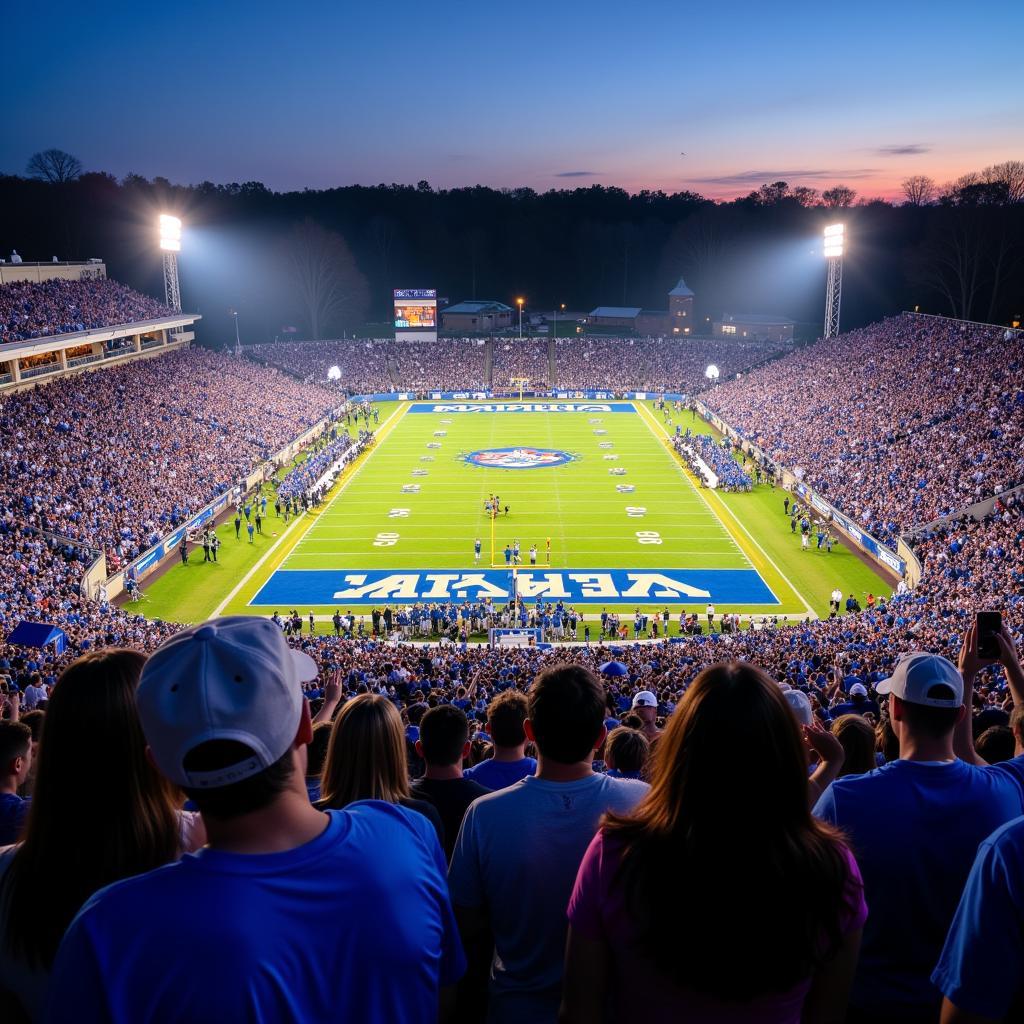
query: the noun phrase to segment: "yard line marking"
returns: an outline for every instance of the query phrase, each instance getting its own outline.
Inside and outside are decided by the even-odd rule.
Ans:
[[[815,620],[819,617],[803,595],[752,535],[742,522],[735,515],[716,495],[716,499],[720,508],[735,525],[739,527],[763,558],[777,573],[803,605],[808,615]],[[665,436],[667,445],[671,445],[671,436],[666,428],[662,427],[642,403],[633,402],[641,413],[641,417],[652,432],[659,431]],[[723,518],[716,512],[707,496],[696,485],[691,476],[672,454],[672,460],[697,494],[708,506],[709,510],[728,528]],[[740,539],[737,535],[736,539],[738,543]]]
[[[305,522],[305,529],[292,539],[292,552],[299,546],[307,533],[318,520],[318,516],[313,515],[295,519],[291,525],[287,526],[281,535],[242,578],[212,613],[211,618],[219,617],[230,603],[248,582],[278,550],[298,524]],[[331,506],[376,452],[376,446],[391,431],[407,410],[408,403],[402,402],[375,431],[375,444],[360,458],[347,476],[341,481],[337,491],[327,508]],[[287,560],[287,556],[279,564],[283,565]]]

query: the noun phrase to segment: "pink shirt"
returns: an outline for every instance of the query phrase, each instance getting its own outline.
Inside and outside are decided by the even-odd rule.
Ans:
[[[621,1022],[638,1021],[654,1024],[691,1020],[707,1024],[800,1024],[803,1004],[811,985],[810,977],[783,993],[769,993],[745,1003],[726,1003],[712,996],[681,989],[658,972],[641,953],[625,941],[634,929],[626,906],[624,887],[612,884],[621,856],[621,842],[607,837],[603,829],[596,833],[582,860],[568,908],[569,921],[574,932],[590,940],[606,942],[610,950],[609,1000],[613,1002],[613,1019]],[[860,872],[853,856],[844,845],[843,852],[849,872],[847,903],[840,923],[844,935],[861,929],[867,917]]]

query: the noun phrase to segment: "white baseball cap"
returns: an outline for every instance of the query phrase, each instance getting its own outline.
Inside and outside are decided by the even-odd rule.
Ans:
[[[866,688],[862,683],[854,683],[851,687],[849,692],[851,696],[860,696],[865,697],[869,694]]]
[[[958,708],[963,702],[963,679],[957,667],[947,659],[941,656],[924,652],[915,652],[907,655],[899,662],[890,677],[879,682],[875,687],[879,694],[892,694],[909,703],[942,708]],[[953,698],[928,696],[933,687],[940,684],[952,688]]]
[[[279,627],[269,619],[232,615],[187,628],[159,647],[144,665],[137,693],[137,704],[143,729],[157,766],[170,781],[187,788],[215,788],[238,782],[268,768],[281,758],[296,740],[304,698],[301,683],[317,678],[317,663],[308,655],[289,647]],[[239,763],[211,771],[187,771],[183,765],[188,752],[211,740],[234,740],[251,749],[252,754]]]
[[[657,707],[657,698],[653,692],[646,690],[641,690],[633,697],[632,704],[632,708],[643,707]]]
[[[794,688],[783,692],[783,697],[792,709],[799,724],[807,726],[811,725],[814,719],[813,710],[808,695],[802,691]]]

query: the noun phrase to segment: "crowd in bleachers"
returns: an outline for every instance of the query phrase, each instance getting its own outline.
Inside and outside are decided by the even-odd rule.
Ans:
[[[104,549],[124,563],[236,483],[338,404],[338,395],[326,389],[304,385],[252,362],[199,349],[173,351],[161,357],[60,380],[9,396],[0,408],[0,509],[22,522]]]
[[[54,279],[42,282],[17,282],[0,285],[0,344],[61,334],[111,327],[173,315],[173,311],[158,301],[108,278],[91,278],[80,280]]]
[[[394,384],[399,389],[420,392],[431,390],[452,391],[478,390],[486,388],[486,346],[474,339],[440,339],[436,342],[408,341],[397,340],[386,343]]]
[[[555,339],[557,387],[568,389],[595,389],[612,388],[617,391],[678,392],[689,395],[702,391],[710,384],[704,373],[711,364],[717,366],[722,381],[776,355],[783,347],[776,342],[716,341],[686,337],[668,339],[582,336],[577,338]]]
[[[314,633],[297,611],[284,620],[223,620],[182,631],[80,595],[86,550],[38,531],[46,528],[129,557],[323,416],[338,394],[241,360],[192,350],[43,386],[7,399],[0,411],[0,848],[0,908],[0,1019],[66,1021],[309,1019],[576,1022],[606,1020],[937,1022],[944,997],[946,1023],[1004,1019],[1024,995],[1024,679],[1016,653],[1024,640],[1024,503],[1008,495],[982,521],[956,520],[915,537],[921,584],[836,608],[829,619],[740,631],[722,629],[723,611],[677,643],[622,644],[594,622],[594,642],[547,649],[467,646],[466,617],[456,616],[452,644],[394,644],[398,607],[357,616],[340,607],[332,633]],[[789,357],[715,390],[708,403],[782,465],[797,466],[846,512],[903,528],[1012,482],[1021,467],[1019,349],[979,329],[934,326],[930,348],[918,321],[902,318]],[[68,635],[66,651],[13,646],[3,639],[25,617],[56,624]],[[1006,626],[993,657],[981,656],[974,613],[998,608]],[[685,437],[721,475],[744,470],[709,437]],[[498,363],[496,374],[540,367],[528,344]],[[99,752],[102,814],[80,789]],[[350,450],[346,433],[313,456],[330,461]],[[922,359],[918,375],[900,353],[909,348]],[[882,458],[888,443],[913,466]],[[308,461],[299,491],[322,465]],[[958,345],[953,365],[939,350]]]
[[[246,348],[246,353],[258,361],[279,369],[308,383],[328,383],[328,371],[337,365],[342,375],[333,385],[350,394],[389,393],[395,389],[388,368],[387,349],[388,342],[384,339],[348,339],[307,342],[283,342],[254,345]]]
[[[533,389],[544,390],[550,387],[550,368],[548,350],[548,341],[544,339],[526,339],[500,338],[493,341],[493,353],[492,381],[495,389],[510,389],[512,379],[529,381],[523,387],[527,390]]]
[[[942,516],[1024,480],[1024,332],[1005,337],[1005,330],[907,314],[818,343],[759,369],[755,375],[724,383],[703,398],[711,409],[780,465],[802,468],[808,482],[843,512],[890,544],[899,533]]]

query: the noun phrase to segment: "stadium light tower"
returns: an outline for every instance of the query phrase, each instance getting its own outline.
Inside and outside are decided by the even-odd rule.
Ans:
[[[831,338],[839,333],[843,261],[845,245],[845,225],[840,223],[828,226],[824,230],[824,241],[823,254],[827,261],[828,267],[826,291],[826,312],[823,338]]]
[[[524,298],[518,297],[516,301],[518,307],[519,319],[519,340],[522,340],[523,336],[522,329],[522,315],[524,302]]]
[[[179,313],[182,308],[181,304],[177,260],[177,254],[181,249],[181,232],[182,224],[180,219],[172,215],[162,214],[159,218],[159,244],[163,254],[163,270],[166,304]]]

